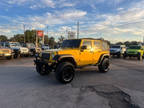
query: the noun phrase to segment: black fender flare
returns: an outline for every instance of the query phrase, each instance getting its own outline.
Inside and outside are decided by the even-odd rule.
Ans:
[[[110,54],[102,54],[100,57],[99,62],[98,60],[98,64],[99,66],[104,59],[105,58],[110,58]]]
[[[66,54],[62,55],[57,55],[52,59],[56,61],[56,63],[58,63],[64,61],[70,61],[76,68],[77,66],[77,64],[74,58],[71,54]]]

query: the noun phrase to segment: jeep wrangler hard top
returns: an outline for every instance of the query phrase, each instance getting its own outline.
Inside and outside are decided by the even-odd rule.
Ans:
[[[129,46],[124,54],[124,58],[129,57],[137,57],[138,60],[142,60],[144,56],[144,46],[140,45],[132,45],[130,46]]]
[[[45,75],[53,71],[55,72],[56,79],[61,82],[64,83],[68,83],[72,81],[74,77],[75,71],[75,69],[81,67],[90,65],[97,66],[98,66],[100,72],[107,72],[109,69],[109,57],[110,55],[108,42],[100,39],[82,38],[84,39],[77,39],[65,40],[63,41],[61,49],[51,50],[46,51],[48,52],[42,52],[41,54],[37,55],[36,56],[36,60],[34,60],[36,67],[37,72],[41,75]]]

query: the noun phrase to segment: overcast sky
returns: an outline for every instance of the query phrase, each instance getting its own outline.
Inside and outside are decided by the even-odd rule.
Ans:
[[[23,33],[23,24],[27,25],[26,26],[26,29],[37,29],[44,30],[46,33],[46,28],[48,25],[49,29],[49,36],[53,36],[57,38],[61,35],[65,36],[66,30],[66,29],[69,30],[76,31],[76,25],[77,21],[80,21],[80,37],[91,37],[98,38],[102,37],[109,40],[113,42],[130,40],[131,41],[135,40],[138,41],[142,40],[142,36],[144,36],[144,0],[0,0],[0,34],[6,35],[10,37],[18,33]]]

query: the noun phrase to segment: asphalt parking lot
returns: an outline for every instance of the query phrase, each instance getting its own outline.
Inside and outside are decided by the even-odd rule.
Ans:
[[[47,76],[41,76],[36,73],[34,64],[33,63],[33,58],[19,58],[21,59],[16,59],[8,61],[9,60],[0,60],[0,108],[89,108],[144,108],[144,80],[143,82],[144,76],[144,61],[139,61],[133,58],[125,60],[121,59],[111,59],[111,70],[107,73],[103,74],[98,72],[98,69],[95,67],[87,67],[80,70],[78,69],[74,80],[71,84],[64,85],[57,82],[53,73]]]

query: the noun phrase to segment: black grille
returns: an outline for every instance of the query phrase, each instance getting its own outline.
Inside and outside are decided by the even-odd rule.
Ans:
[[[134,51],[130,51],[127,53],[136,53]]]
[[[30,49],[30,52],[35,52],[35,49]]]
[[[18,53],[19,51],[19,49],[14,49],[14,51],[13,49],[14,53]]]
[[[42,58],[44,59],[48,59],[49,61],[50,57],[50,54],[48,53],[42,53]]]

